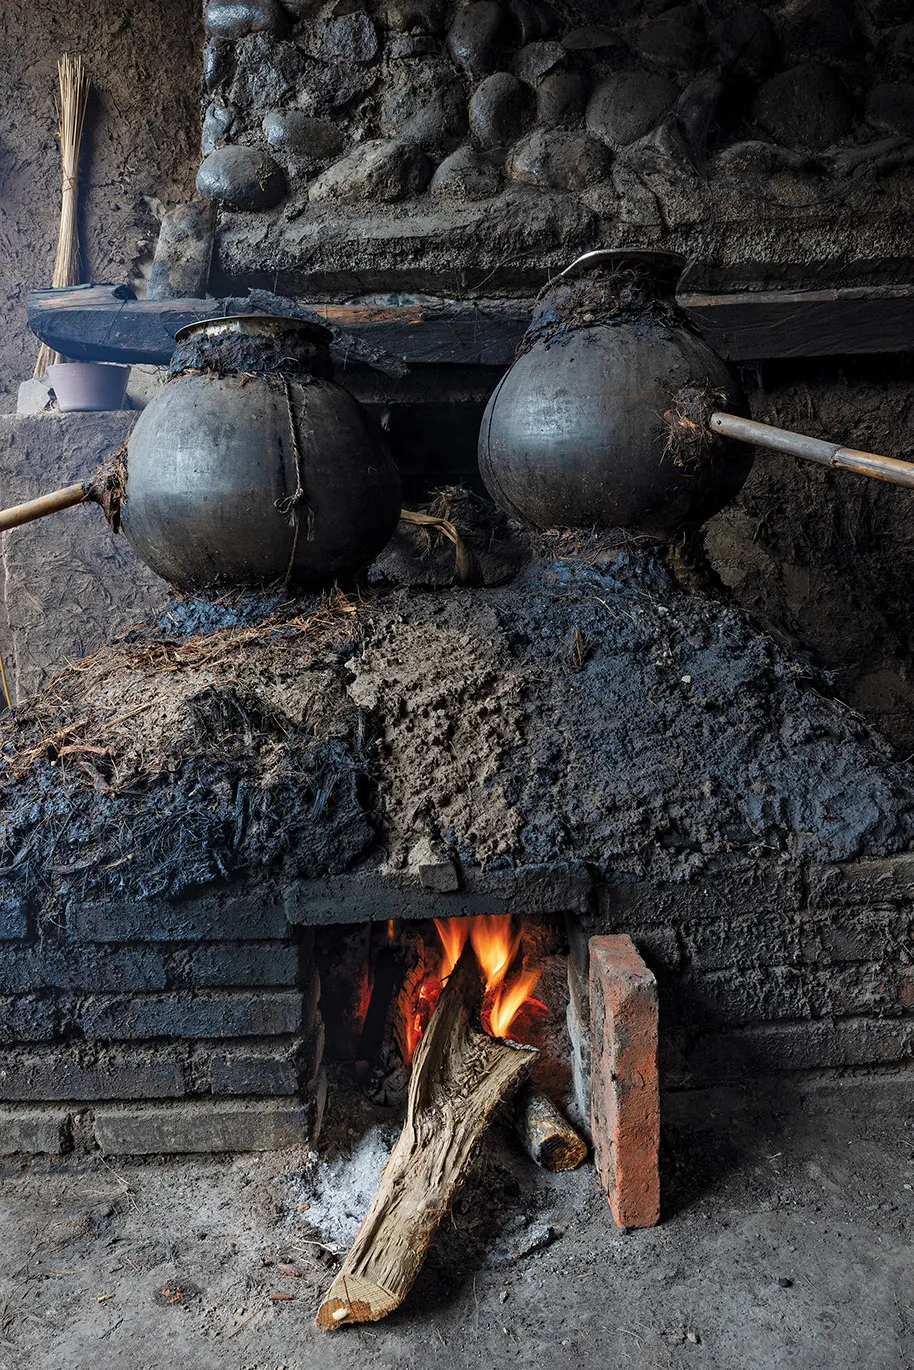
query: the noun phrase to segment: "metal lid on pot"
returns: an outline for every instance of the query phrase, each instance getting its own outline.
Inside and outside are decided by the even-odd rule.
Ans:
[[[596,249],[583,253],[557,275],[553,280],[576,276],[599,268],[641,267],[652,275],[659,285],[674,291],[688,261],[683,254],[662,250],[617,248],[613,249]]]
[[[316,344],[327,346],[333,341],[333,335],[330,329],[317,322],[296,317],[265,314],[246,314],[221,316],[197,320],[183,326],[175,335],[175,343],[181,343],[201,330],[211,337],[229,333],[236,333],[256,337],[270,337],[293,332],[306,337]]]

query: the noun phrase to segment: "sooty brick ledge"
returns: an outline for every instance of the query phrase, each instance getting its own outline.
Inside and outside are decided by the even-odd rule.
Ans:
[[[233,1136],[244,1147],[243,1109],[223,1109],[225,1102],[259,1100],[271,1118],[320,1117],[324,1011],[314,961],[314,926],[338,927],[377,920],[504,912],[528,918],[568,919],[571,1016],[583,1031],[572,1035],[578,1110],[586,1115],[589,1067],[586,1032],[589,1016],[587,940],[591,935],[628,934],[658,981],[662,1089],[745,1083],[761,1075],[906,1066],[914,1057],[914,854],[826,866],[742,859],[677,884],[643,880],[601,885],[580,862],[485,871],[439,860],[393,875],[368,867],[347,875],[277,886],[241,887],[191,900],[75,906],[61,910],[60,929],[44,937],[26,906],[0,910],[0,1028],[0,1146],[44,1149],[49,1139],[91,1145],[97,1111],[116,1104],[135,1131],[167,1100],[163,1123],[148,1133],[160,1149],[188,1144],[197,1120],[207,1117],[198,1149]],[[125,1128],[102,1133],[106,1146],[127,1145]],[[265,1124],[259,1138],[289,1136],[286,1125]],[[60,1123],[61,1108],[79,1126]]]
[[[96,1142],[105,1154],[130,1155],[150,1155],[166,1153],[209,1153],[270,1150],[306,1143],[314,1135],[315,1111],[314,1106],[254,1100],[241,1103],[202,1104],[101,1109],[96,1112],[93,1129]]]

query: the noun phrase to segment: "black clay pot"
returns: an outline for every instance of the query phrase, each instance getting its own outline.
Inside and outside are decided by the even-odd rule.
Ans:
[[[542,292],[516,362],[490,398],[480,432],[479,465],[486,486],[500,508],[537,527],[618,527],[657,537],[667,537],[684,525],[701,523],[733,498],[751,469],[752,450],[735,443],[713,442],[704,461],[683,463],[666,450],[665,414],[679,389],[691,385],[707,386],[719,408],[744,414],[746,405],[737,381],[719,357],[690,329],[675,304],[674,289],[684,262],[671,254],[600,251],[582,256]]]
[[[317,325],[268,315],[204,321],[180,330],[167,384],[140,415],[128,442],[126,495],[121,516],[123,530],[133,550],[153,570],[181,589],[199,591],[221,586],[267,584],[287,577],[294,582],[329,584],[369,563],[394,533],[401,505],[399,475],[386,445],[356,400],[332,380],[328,330]]]

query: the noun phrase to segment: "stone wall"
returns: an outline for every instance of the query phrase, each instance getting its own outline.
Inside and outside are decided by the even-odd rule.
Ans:
[[[361,7],[346,0],[208,0],[203,153],[197,188],[222,202],[216,265],[224,278],[308,291],[436,290],[458,295],[539,285],[547,271],[594,245],[676,246],[736,284],[782,285],[788,280],[878,275],[889,261],[910,261],[910,165],[914,151],[914,30],[901,0],[807,0],[735,7],[717,0],[685,4],[532,0],[389,0]]]

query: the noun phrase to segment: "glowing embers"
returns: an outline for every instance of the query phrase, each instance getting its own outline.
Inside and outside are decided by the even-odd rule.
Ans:
[[[434,1009],[444,984],[454,968],[469,939],[485,980],[482,1022],[485,1029],[494,1037],[520,1036],[522,1025],[518,1021],[522,1014],[546,1008],[531,996],[539,978],[539,970],[526,967],[521,956],[523,933],[513,928],[511,916],[506,914],[434,920],[441,946],[439,964],[432,969],[428,963],[435,959],[431,952],[421,974],[407,980],[400,998],[403,1019],[400,1036],[404,1060],[409,1064]]]

